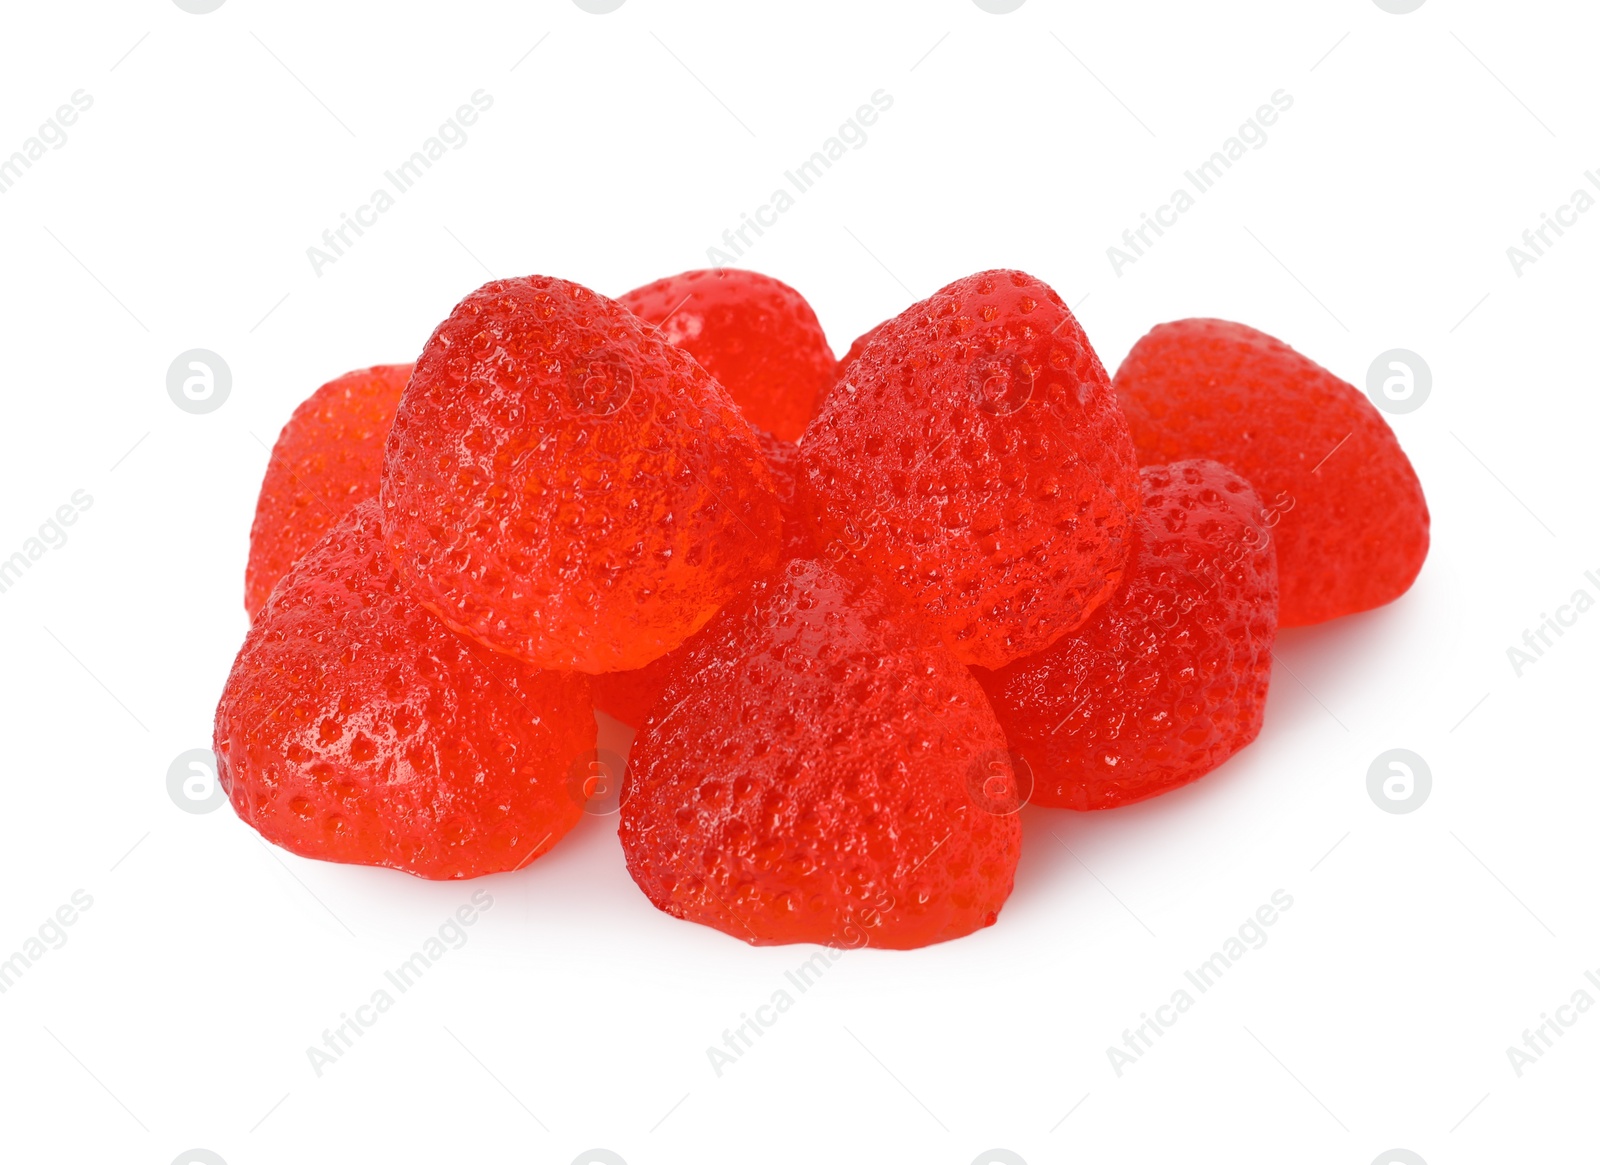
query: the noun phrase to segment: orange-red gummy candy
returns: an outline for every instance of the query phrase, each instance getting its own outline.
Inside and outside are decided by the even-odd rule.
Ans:
[[[1273,337],[1241,324],[1212,319],[1189,319],[1156,326],[1133,347],[1114,379],[1142,464],[1161,464],[1188,458],[1213,458],[1249,479],[1259,495],[1277,547],[1281,592],[1279,619],[1283,627],[1317,623],[1385,604],[1407,591],[1418,574],[1428,551],[1430,517],[1418,478],[1389,426],[1364,394]]]
[[[240,817],[273,843],[310,858],[390,867],[431,879],[464,878],[519,868],[545,852],[581,818],[582,806],[568,779],[574,764],[596,745],[588,678],[576,673],[541,672],[457,636],[406,593],[384,547],[377,501],[368,500],[351,511],[287,574],[259,613],[233,666],[216,712],[214,742],[219,778]]]
[[[814,400],[831,385],[836,362],[815,312],[798,291],[771,277],[739,269],[723,268],[691,271],[657,281],[624,294],[619,301],[640,318],[659,326],[669,341],[688,352],[722,384],[753,426],[767,430],[785,441],[796,441],[813,412]]]
[[[707,621],[726,600],[778,560],[781,533],[779,503],[755,436],[723,389],[693,359],[616,302],[569,281],[538,276],[491,282],[468,296],[436,330],[419,359],[390,431],[381,493],[386,533],[397,566],[419,600],[457,631],[537,666],[598,673],[639,668],[674,648]]]
[[[324,385],[298,406],[275,442],[260,491],[250,537],[250,551],[246,574],[246,608],[253,618],[280,577],[353,506],[378,494],[384,444],[397,405],[412,370],[411,364],[391,364],[350,372]]]
[[[597,675],[594,680],[595,706],[628,726],[639,727],[658,700],[679,654],[688,649],[686,645],[638,669]],[[783,558],[808,557],[813,553],[809,534],[797,510],[798,449],[791,443],[783,441],[758,428],[755,432],[768,465],[772,472],[783,521]]]

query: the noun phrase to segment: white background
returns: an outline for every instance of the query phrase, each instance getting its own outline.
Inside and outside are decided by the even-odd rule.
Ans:
[[[78,88],[94,105],[0,200],[0,312],[7,356],[0,427],[0,558],[11,554],[78,489],[94,504],[0,601],[5,798],[0,814],[0,959],[81,888],[94,904],[0,1000],[0,1159],[164,1164],[197,1145],[233,1164],[570,1160],[597,1145],[636,1165],[658,1162],[968,1162],[997,1146],[1026,1160],[1319,1162],[1365,1165],[1396,1145],[1441,1163],[1593,1159],[1600,1009],[1587,1013],[1518,1078],[1505,1051],[1600,970],[1593,730],[1600,613],[1587,613],[1519,678],[1506,650],[1600,570],[1592,500],[1598,214],[1587,214],[1519,277],[1505,251],[1600,168],[1592,5],[1432,0],[1405,16],[1365,0],[1098,5],[1031,0],[1007,16],[958,0],[782,5],[630,0],[613,15],[587,15],[568,0],[420,4],[242,0],[193,16],[164,0],[6,6],[0,156],[18,147]],[[1255,745],[1199,785],[1103,816],[1029,810],[1016,890],[995,928],[930,950],[848,953],[719,1078],[706,1054],[815,950],[755,949],[656,912],[626,877],[612,819],[590,819],[533,869],[467,886],[306,861],[266,847],[229,812],[181,813],[165,791],[172,758],[209,744],[212,709],[246,626],[241,584],[255,493],[275,434],[299,399],[344,369],[414,358],[433,325],[489,274],[558,273],[612,294],[689,267],[880,88],[894,106],[741,261],[802,289],[840,352],[863,330],[964,273],[1018,265],[1061,291],[1112,368],[1152,323],[1193,314],[1237,318],[1274,333],[1358,385],[1378,352],[1408,347],[1432,366],[1432,397],[1393,423],[1428,492],[1435,541],[1417,586],[1389,608],[1281,637],[1265,731]],[[448,956],[319,1079],[305,1054],[481,885],[495,904]],[[1294,107],[1145,257],[1116,275],[1105,251],[1280,88]],[[391,212],[318,277],[305,252],[479,88],[494,106]],[[1295,903],[1254,949],[1119,1078],[1106,1053],[1279,888]],[[209,416],[180,412],[165,392],[167,365],[196,346],[217,351],[233,370],[232,396]],[[1365,790],[1369,763],[1396,746],[1426,758],[1434,789],[1413,814],[1380,812]]]

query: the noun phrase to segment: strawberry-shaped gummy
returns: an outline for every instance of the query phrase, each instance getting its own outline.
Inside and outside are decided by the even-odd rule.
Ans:
[[[569,776],[597,740],[586,675],[541,671],[491,651],[451,631],[407,592],[387,554],[375,499],[352,509],[280,582],[248,631],[216,710],[214,741],[218,775],[238,815],[269,841],[306,857],[394,868],[432,879],[464,878],[519,868],[549,850],[582,816],[582,799]]]
[[[706,622],[725,601],[777,561],[781,539],[779,505],[755,436],[727,394],[694,360],[613,300],[565,280],[538,276],[490,282],[464,299],[428,340],[400,405],[388,440],[381,493],[386,533],[397,566],[418,600],[458,631],[536,666],[598,673],[639,668],[674,648]]]
[[[620,296],[620,302],[639,317],[659,327],[670,342],[690,353],[731,395],[751,424],[790,442],[797,439],[812,414],[815,400],[832,382],[836,360],[814,311],[798,291],[771,277],[737,268],[693,270],[656,281]]]
[[[1142,464],[1163,464],[1180,459],[1207,458],[1222,462],[1249,480],[1261,498],[1276,543],[1281,586],[1280,623],[1286,627],[1313,624],[1385,604],[1405,592],[1419,573],[1429,545],[1429,512],[1415,471],[1383,417],[1361,392],[1275,338],[1244,325],[1216,319],[1189,319],[1156,326],[1133,347],[1114,379]]]
[[[638,669],[601,674],[594,678],[594,700],[597,708],[631,727],[639,726],[658,700],[679,655],[688,650],[688,643]],[[783,558],[808,557],[813,553],[809,534],[797,510],[797,492],[798,450],[793,444],[783,441],[760,429],[755,429],[757,437],[772,474],[783,520]]]
[[[411,364],[390,364],[350,372],[325,384],[297,407],[274,444],[259,495],[251,534],[246,579],[245,607],[253,617],[284,573],[357,503],[378,495],[384,445],[396,407],[412,370]]]
[[[802,497],[819,555],[846,572],[878,579],[926,615],[964,662],[993,668],[1044,648],[1081,624],[1114,591],[1126,562],[1131,524],[1138,511],[1137,471],[1131,441],[1104,370],[1073,315],[1049,286],[1019,271],[988,271],[959,280],[881,326],[846,371],[802,438]]]
[[[1002,732],[976,680],[920,620],[871,582],[845,578],[815,560],[795,559],[758,582],[690,642],[633,746],[620,832],[629,872],[659,909],[757,944],[798,942],[904,948],[952,939],[993,923],[1011,888],[1020,845],[1017,794]]]
[[[1255,739],[1261,727],[1271,670],[1278,597],[1274,547],[1257,495],[1243,478],[1218,463],[1196,459],[1142,470],[1143,506],[1127,576],[1118,591],[1083,627],[1045,651],[993,672],[976,670],[1011,744],[1029,768],[1034,804],[1084,810],[1110,808],[1145,799],[1195,780]]]

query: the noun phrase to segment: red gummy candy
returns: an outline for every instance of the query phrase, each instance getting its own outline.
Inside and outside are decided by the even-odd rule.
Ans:
[[[631,796],[623,804],[620,834],[630,873],[657,908],[756,944],[809,942],[908,949],[958,937],[993,923],[1011,889],[1020,847],[1017,794],[1003,736],[977,682],[929,629],[872,583],[845,579],[817,561],[792,560],[730,605],[687,646],[656,709],[636,737],[630,760]]]
[[[1388,425],[1364,394],[1278,340],[1244,325],[1215,319],[1189,319],[1156,326],[1134,346],[1116,374],[1115,383],[1141,462],[1157,465],[1192,457],[1221,461],[1248,479],[1261,497],[1277,548],[1281,593],[1279,619],[1282,627],[1312,624],[1383,605],[1405,592],[1419,573],[1429,545],[1429,513],[1417,475]]]
[[[275,442],[262,484],[251,531],[244,602],[252,617],[260,609],[278,580],[353,506],[378,494],[385,438],[413,365],[393,364],[353,371],[326,383],[296,408]]]
[[[519,868],[548,850],[583,814],[569,777],[573,765],[596,745],[587,676],[539,671],[456,636],[406,592],[385,550],[377,501],[356,506],[287,574],[259,613],[233,666],[216,712],[214,741],[219,777],[239,816],[271,842],[309,858],[389,867],[432,879],[464,878]]]
[[[756,434],[765,459],[773,474],[775,494],[779,500],[783,526],[783,558],[814,557],[814,547],[799,504],[800,455],[798,446],[792,442],[780,439],[758,428]]]
[[[640,726],[661,695],[676,660],[688,648],[687,644],[638,669],[595,676],[594,695],[596,707],[625,724],[635,727]],[[783,521],[783,559],[813,556],[809,534],[797,509],[798,448],[791,443],[783,441],[760,429],[754,431],[773,477]]]
[[[695,361],[614,301],[565,280],[538,276],[490,282],[464,299],[429,340],[402,400],[389,438],[381,494],[386,532],[395,562],[418,599],[454,629],[536,666],[598,673],[638,668],[676,647],[708,620],[725,601],[777,561],[781,539],[779,505],[754,434],[724,391]]]
[[[835,380],[845,379],[850,364],[859,357],[866,347],[884,328],[888,321],[883,321],[855,339],[844,357],[840,359],[837,366]]]
[[[687,644],[641,668],[593,676],[593,697],[596,708],[624,724],[636,729],[641,724],[660,698],[676,661],[687,648]]]
[[[800,293],[780,281],[750,271],[722,268],[690,271],[654,282],[620,296],[620,302],[643,320],[660,327],[669,342],[686,351],[721,383],[753,426],[764,429],[787,441],[797,440],[813,412],[814,400],[831,385],[836,363],[816,314]]]
[[[833,383],[826,392],[818,395],[813,411],[813,418],[820,413],[832,388],[848,376],[850,367],[871,340],[875,338],[885,325],[880,323],[853,341],[847,353],[837,362]]]
[[[976,670],[1010,742],[1031,770],[1034,804],[1082,810],[1112,808],[1157,795],[1193,781],[1254,740],[1260,731],[1272,664],[1278,597],[1274,547],[1256,494],[1243,478],[1214,461],[1193,460],[1142,470],[1143,506],[1127,577],[1118,592],[1084,627],[1047,650],[994,672]]]
[[[1082,623],[1116,589],[1126,561],[1131,524],[1138,511],[1138,482],[1132,445],[1105,371],[1069,310],[1046,284],[1019,271],[989,271],[961,279],[884,324],[851,365],[802,439],[802,498],[820,555],[847,572],[879,578],[926,615],[964,662],[993,668],[1042,649]]]

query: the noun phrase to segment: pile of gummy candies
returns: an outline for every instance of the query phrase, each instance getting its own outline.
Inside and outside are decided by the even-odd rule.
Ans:
[[[1154,327],[1109,378],[1078,322],[1050,286],[1018,270],[985,271],[957,281],[870,330],[836,361],[813,310],[792,287],[753,272],[718,269],[668,277],[616,299],[543,275],[491,282],[468,295],[436,329],[415,363],[353,371],[321,387],[294,412],[273,449],[252,527],[245,600],[253,621],[215,713],[217,773],[238,815],[269,841],[301,855],[449,880],[517,870],[549,852],[585,813],[601,711],[637,730],[621,790],[619,835],[630,875],[657,908],[750,942],[917,948],[993,925],[1014,884],[1023,804],[1084,811],[1124,806],[1194,782],[1260,733],[1277,628],[1317,623],[1391,602],[1412,584],[1428,550],[1429,515],[1416,474],[1380,414],[1360,392],[1274,338],[1240,324],[1197,318]]]

